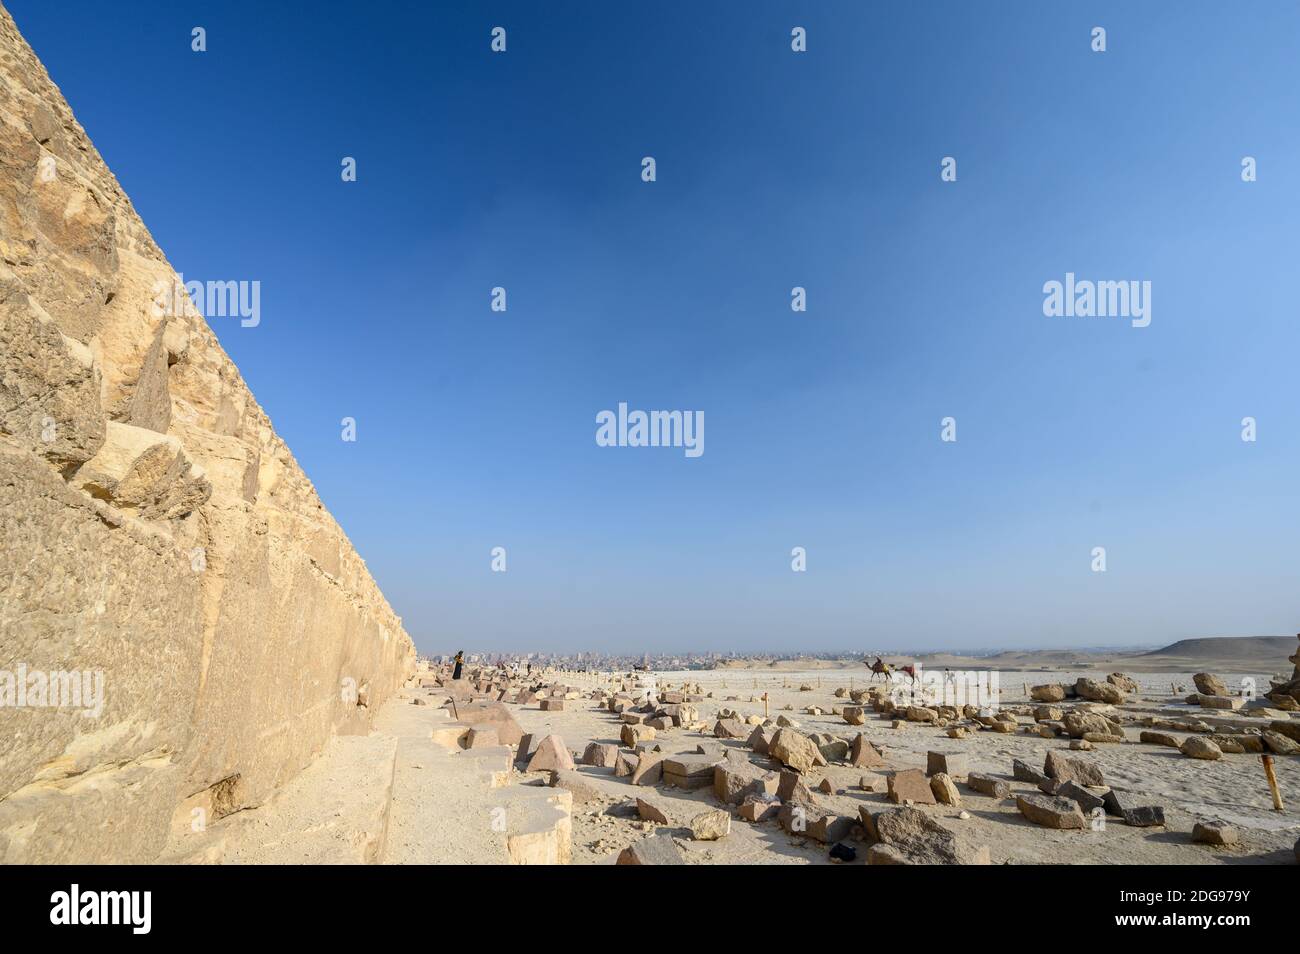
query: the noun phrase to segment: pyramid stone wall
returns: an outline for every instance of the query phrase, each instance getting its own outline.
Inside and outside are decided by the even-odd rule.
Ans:
[[[157,857],[173,827],[262,802],[312,760],[332,733],[365,732],[372,712],[403,682],[415,659],[411,639],[202,316],[157,307],[157,289],[176,282],[173,270],[9,15],[0,7],[0,702],[0,811],[0,860],[8,862],[147,861]],[[83,680],[102,679],[102,711],[16,700],[34,677],[53,672]]]

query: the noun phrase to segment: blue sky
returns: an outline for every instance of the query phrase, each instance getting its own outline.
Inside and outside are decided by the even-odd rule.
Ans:
[[[317,3],[5,0],[11,12],[173,264],[187,278],[261,281],[261,325],[213,318],[215,331],[423,650],[927,649],[1160,643],[1191,636],[1295,633],[1300,578],[1300,403],[1297,399],[1297,225],[1300,218],[1300,9],[1294,3],[1064,4],[1017,2]],[[690,460],[678,449],[597,447],[594,415],[618,405],[705,412],[706,453]],[[1083,278],[1152,281],[1152,321],[1044,317],[1042,285],[1070,271]],[[508,312],[489,310],[490,288],[507,288]],[[791,27],[807,28],[808,52],[790,51]],[[808,313],[790,311],[794,285],[807,287]],[[208,52],[190,51],[191,27],[206,27]],[[341,182],[341,157],[357,158],[358,182]],[[957,157],[958,181],[940,182],[942,157]],[[1241,182],[1242,157],[1258,159],[1258,182]],[[489,51],[492,27],[507,29],[507,52]],[[940,441],[942,417],[957,418],[957,442]],[[1240,440],[1242,417],[1258,419],[1258,441]],[[1090,29],[1107,28],[1107,52],[1090,50]],[[490,571],[494,546],[506,547],[508,572]],[[807,548],[807,572],[791,572],[793,546]],[[1093,547],[1107,548],[1107,572],[1091,572]],[[339,439],[344,416],[357,419],[356,443]],[[657,182],[640,181],[645,155],[657,159]]]

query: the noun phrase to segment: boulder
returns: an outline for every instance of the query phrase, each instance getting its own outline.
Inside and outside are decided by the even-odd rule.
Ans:
[[[913,807],[901,807],[872,814],[865,805],[859,807],[860,820],[869,838],[877,843],[868,853],[868,864],[989,864],[988,847],[973,849],[962,847],[954,834],[924,812]]]
[[[694,840],[701,841],[712,841],[721,839],[730,833],[731,817],[730,813],[724,810],[709,810],[699,814],[692,818],[689,826]]]
[[[1013,778],[1018,781],[1028,782],[1037,786],[1048,779],[1046,775],[1020,759],[1013,759],[1012,767],[1013,773]]]
[[[1213,674],[1206,672],[1193,674],[1193,680],[1199,693],[1209,696],[1230,696],[1231,692],[1223,681]]]
[[[776,759],[795,771],[806,772],[819,765],[824,765],[825,761],[816,745],[807,737],[792,728],[782,727],[774,736],[769,746],[769,754]]]
[[[591,780],[575,769],[570,769],[553,773],[550,780],[550,786],[564,789],[571,793],[573,804],[585,804],[603,800],[603,795],[599,789]]]
[[[657,784],[663,780],[663,758],[658,754],[643,752],[639,757],[637,764],[631,775],[629,780],[631,784],[641,786],[651,786]]]
[[[867,740],[864,734],[860,733],[853,739],[850,748],[849,761],[852,766],[858,768],[877,768],[885,766],[885,762],[881,753],[872,743]]]
[[[1228,823],[1220,820],[1205,820],[1196,822],[1193,827],[1191,835],[1191,840],[1196,843],[1225,847],[1237,845],[1241,839],[1238,830]]]
[[[556,772],[575,769],[575,763],[561,736],[552,734],[543,738],[538,744],[536,751],[529,760],[526,768],[526,772],[543,771],[551,771]]]
[[[759,726],[754,729],[749,736],[746,744],[756,753],[765,755],[769,754],[769,749],[770,743],[775,735],[774,731],[763,726]]]
[[[715,737],[726,739],[743,739],[748,737],[751,733],[748,726],[743,722],[737,719],[718,719],[714,726],[713,733]]]
[[[671,836],[664,834],[657,834],[634,844],[623,850],[616,861],[617,865],[647,865],[686,864],[680,850]]]
[[[968,775],[966,783],[972,790],[993,798],[1007,798],[1010,794],[1010,787],[1007,782],[989,775],[978,773],[972,773]]]
[[[944,772],[934,773],[930,778],[930,787],[937,801],[942,804],[953,806],[960,806],[961,802],[959,792],[951,777]]]
[[[673,824],[666,807],[656,799],[645,798],[638,796],[635,801],[638,816],[643,820],[663,825]]]
[[[1097,713],[1080,711],[1071,711],[1064,716],[1063,723],[1065,730],[1071,737],[1082,738],[1091,735],[1105,737],[1114,736],[1123,738],[1123,729],[1117,724]]]
[[[1095,794],[1073,781],[1060,782],[1052,779],[1053,788],[1050,794],[1070,799],[1078,804],[1083,812],[1089,813],[1098,808],[1103,808],[1105,803],[1103,797]]]
[[[1124,702],[1125,694],[1118,686],[1112,683],[1081,677],[1076,681],[1075,688],[1076,695],[1084,699],[1116,705]]]
[[[721,761],[711,754],[691,754],[667,757],[663,759],[663,780],[665,784],[684,789],[696,789],[709,787],[714,784],[715,768]]]
[[[750,822],[759,822],[778,816],[782,803],[775,795],[759,794],[748,794],[738,809],[738,813],[741,818]]]
[[[624,745],[634,748],[641,742],[655,738],[657,730],[645,725],[636,725],[624,724],[621,729],[620,738]]]
[[[895,771],[888,777],[888,799],[896,804],[903,804],[906,800],[916,804],[936,804],[936,798],[924,773],[919,768]]]
[[[1055,829],[1083,829],[1086,825],[1085,819],[1077,803],[1067,798],[1044,795],[1025,794],[1016,796],[1017,806],[1023,816],[1036,824]]]
[[[1185,756],[1205,760],[1217,760],[1222,758],[1223,753],[1219,746],[1204,736],[1196,735],[1191,735],[1180,744],[1179,751]]]
[[[1061,781],[1074,781],[1082,785],[1102,787],[1105,783],[1101,769],[1090,762],[1081,759],[1068,757],[1055,750],[1047,752],[1043,772],[1047,777]]]
[[[948,752],[928,751],[926,774],[931,775],[942,773],[952,776],[966,776],[968,772],[968,762],[966,754]]]
[[[1175,737],[1167,733],[1148,730],[1142,730],[1139,737],[1141,742],[1145,743],[1177,748],[1181,745]]]
[[[637,753],[624,751],[620,750],[616,759],[614,770],[615,777],[629,777],[633,775],[637,767],[641,756]]]
[[[807,805],[817,805],[818,801],[808,787],[802,775],[791,770],[785,770],[780,773],[778,781],[777,796],[783,803],[798,802]]]
[[[1116,686],[1124,693],[1137,694],[1140,688],[1136,681],[1124,674],[1120,673],[1112,673],[1107,676],[1107,681]]]
[[[1262,732],[1261,739],[1266,748],[1273,754],[1286,755],[1300,754],[1300,744],[1278,732],[1269,729]]]
[[[740,804],[751,794],[776,794],[780,777],[774,772],[764,771],[749,763],[736,763],[725,759],[714,767],[714,795],[725,804]]]
[[[617,745],[610,743],[602,743],[592,742],[586,747],[582,759],[583,764],[597,767],[614,768],[620,751]]]
[[[1067,696],[1066,688],[1059,684],[1044,684],[1031,687],[1030,695],[1033,700],[1041,702],[1052,703],[1063,701]]]

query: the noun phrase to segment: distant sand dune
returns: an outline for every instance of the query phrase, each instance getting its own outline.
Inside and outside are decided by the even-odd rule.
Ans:
[[[1223,659],[1250,659],[1284,661],[1294,650],[1296,642],[1294,635],[1274,637],[1215,637],[1184,639],[1163,648],[1141,655],[1145,657],[1163,657]]]

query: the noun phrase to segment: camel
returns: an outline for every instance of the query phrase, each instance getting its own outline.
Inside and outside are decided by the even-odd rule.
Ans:
[[[914,664],[910,664],[905,666],[893,667],[886,663],[878,656],[874,663],[867,664],[872,673],[869,681],[874,679],[876,675],[882,675],[887,683],[892,682],[892,676],[895,671],[900,672],[908,676],[914,686],[917,678]]]

